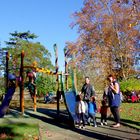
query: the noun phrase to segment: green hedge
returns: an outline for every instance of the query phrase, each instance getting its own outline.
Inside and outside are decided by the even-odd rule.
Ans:
[[[135,78],[126,80],[120,82],[120,87],[122,92],[133,91],[133,90],[138,91],[140,91],[140,80],[138,79],[133,79]]]

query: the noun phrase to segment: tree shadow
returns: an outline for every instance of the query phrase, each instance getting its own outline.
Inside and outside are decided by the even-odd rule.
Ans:
[[[26,122],[14,121],[8,118],[4,118],[4,121],[1,122],[0,131],[0,140],[12,140],[24,138],[22,139],[28,139],[29,137],[27,132],[26,132],[28,128],[32,130],[33,128],[34,130],[35,126],[37,126],[37,130],[38,132],[34,135],[37,137],[39,133],[38,128],[38,124],[34,125],[35,124],[29,124]],[[23,128],[21,129],[22,131],[21,133],[19,130],[17,131],[18,128]],[[24,131],[22,130],[26,129],[25,133],[23,133]]]
[[[49,109],[39,108],[37,110],[38,112],[46,115],[49,116],[49,117],[37,115],[37,114],[30,112],[27,111],[26,114],[30,115],[32,117],[40,120],[46,123],[57,126],[58,127],[65,129],[68,129],[79,134],[80,133],[82,135],[93,138],[102,140],[106,139],[111,140],[120,140],[123,138],[119,138],[118,136],[111,136],[106,133],[102,134],[100,133],[102,132],[95,131],[97,132],[93,131],[92,132],[90,131],[84,130],[73,127],[73,124],[72,126],[70,119],[69,121],[69,117],[66,113],[60,112],[59,116],[58,118],[57,111],[53,109]]]
[[[140,126],[140,122],[130,120],[126,119],[121,119],[121,122],[129,123],[130,124],[134,124],[138,126]]]
[[[140,135],[139,131],[135,132],[130,131],[126,131],[124,128],[124,130],[116,128],[113,128],[111,124],[107,123],[109,124],[106,126],[97,126],[99,127],[103,127],[101,128],[110,130],[111,129],[115,131],[119,131],[124,133],[133,134]],[[130,127],[130,129],[131,129],[131,128]]]
[[[0,126],[0,139],[13,140],[16,138],[14,137],[21,137],[21,135],[20,134],[15,132],[16,131],[12,130],[14,129],[9,126]]]
[[[121,119],[121,124],[123,124],[124,126],[127,126],[131,128],[133,128],[136,129],[137,131],[140,131],[140,128],[137,128],[133,126],[132,125],[140,126],[140,122],[137,121],[129,120],[128,119]],[[109,121],[114,121],[114,119],[112,117],[108,117],[108,119]],[[100,117],[96,117],[97,119],[100,119]],[[131,125],[131,124],[133,124]]]

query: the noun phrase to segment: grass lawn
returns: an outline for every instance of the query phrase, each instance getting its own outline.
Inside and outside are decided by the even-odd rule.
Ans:
[[[139,129],[140,129],[140,103],[122,103],[120,109],[121,118],[122,122],[124,122]]]
[[[37,124],[33,124],[23,123],[18,122],[16,123],[6,124],[2,123],[0,126],[0,139],[2,140],[6,140],[4,139],[9,140],[38,140],[39,132],[38,126]]]

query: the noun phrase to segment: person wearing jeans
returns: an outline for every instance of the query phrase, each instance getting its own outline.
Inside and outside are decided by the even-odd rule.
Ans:
[[[87,106],[89,106],[89,102],[91,97],[95,97],[95,92],[93,87],[90,82],[90,79],[87,75],[85,78],[85,82],[82,87],[81,91],[79,92],[79,96],[80,94],[83,98],[84,103],[85,102]],[[90,114],[86,113],[85,116],[86,121],[88,121],[89,115]]]
[[[88,108],[88,110],[89,115],[88,122],[89,126],[92,118],[93,122],[94,127],[97,127],[96,118],[97,106],[96,105],[95,98],[93,97],[91,97]]]

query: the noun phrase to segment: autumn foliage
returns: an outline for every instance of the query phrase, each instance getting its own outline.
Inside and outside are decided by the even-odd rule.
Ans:
[[[76,65],[80,71],[82,71],[85,75],[89,75],[95,79],[100,82],[99,79],[104,78],[110,73],[114,72],[123,79],[129,76],[133,70],[134,58],[135,52],[137,51],[135,46],[138,41],[140,37],[139,31],[140,23],[140,0],[99,0],[101,1],[93,0],[84,0],[83,6],[81,10],[73,14],[74,21],[71,25],[72,29],[76,26],[78,30],[79,36],[76,42],[67,42],[66,47],[70,55],[74,54],[75,58],[74,65]]]

